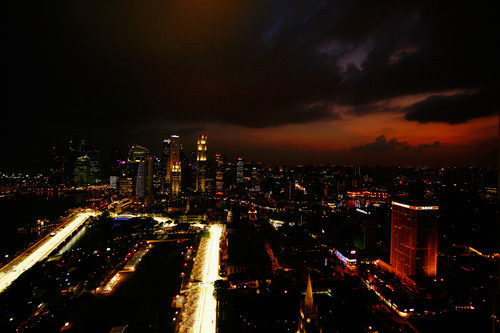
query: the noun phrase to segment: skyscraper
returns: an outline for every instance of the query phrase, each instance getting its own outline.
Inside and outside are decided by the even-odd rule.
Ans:
[[[162,147],[161,159],[163,167],[163,175],[164,179],[166,182],[170,182],[170,157],[171,139],[167,139],[169,138],[163,140]]]
[[[68,183],[68,179],[65,177],[67,172],[66,168],[67,164],[67,155],[62,151],[54,146],[53,145],[51,149],[50,170],[50,179],[52,184],[60,185],[64,183],[64,185]]]
[[[90,151],[86,154],[76,158],[74,172],[74,182],[76,186],[94,185],[100,183],[101,171],[99,152],[94,150],[95,151]]]
[[[154,199],[154,182],[153,184],[154,176],[153,170],[154,166],[154,158],[151,156],[147,156],[145,162],[145,204],[148,205],[152,203]]]
[[[175,162],[172,167],[171,174],[171,188],[172,196],[177,197],[179,194],[181,190],[181,162]]]
[[[420,206],[393,202],[391,222],[391,240],[390,263],[394,268],[398,276],[404,275],[408,277],[416,276],[431,277],[436,276],[437,266],[438,210],[439,206]]]
[[[167,172],[167,180],[171,182],[172,180],[172,172],[174,168],[174,164],[179,163],[180,161],[180,139],[178,135],[171,135],[170,141],[169,162],[169,166]],[[180,164],[179,167],[180,169]]]
[[[143,199],[145,195],[145,167],[145,161],[141,160],[138,165],[136,179],[136,197]]]
[[[199,192],[204,193],[206,190],[207,163],[207,136],[202,134],[199,137],[197,141],[197,145],[196,168],[196,191]]]
[[[236,181],[237,185],[241,185],[243,184],[244,176],[244,165],[243,158],[239,157],[237,158],[236,171]]]
[[[252,164],[250,170],[250,191],[260,191],[261,185],[261,176],[260,174],[262,169],[260,164]]]
[[[224,169],[225,171],[224,163],[224,159],[222,155],[220,154],[216,154],[215,158],[216,166],[216,173],[215,177],[216,183],[216,192],[218,192],[222,193],[224,189]]]

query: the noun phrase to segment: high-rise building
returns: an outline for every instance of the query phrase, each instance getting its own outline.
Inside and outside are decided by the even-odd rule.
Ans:
[[[216,192],[221,193],[223,192],[224,188],[224,169],[225,171],[224,163],[224,159],[222,155],[220,154],[216,154],[215,158],[216,168],[215,178],[216,184]]]
[[[171,174],[171,191],[173,196],[176,197],[178,196],[181,190],[181,162],[175,162],[172,167]]]
[[[438,206],[428,205],[424,206],[420,205],[414,205],[397,202],[393,202],[392,208],[391,227],[391,240],[390,263],[395,269],[396,275],[410,277],[416,276],[425,277],[432,277],[436,275],[437,267],[437,249],[438,227]]]
[[[161,193],[164,188],[166,171],[167,171],[166,166],[168,163],[165,165],[165,159],[161,159],[154,155],[153,160],[153,184],[154,192],[157,193]]]
[[[202,193],[206,191],[207,164],[207,135],[200,135],[197,141],[196,169],[196,191]]]
[[[74,182],[76,186],[94,185],[100,183],[101,171],[99,155],[99,151],[89,151],[87,154],[77,157],[75,162],[74,175]]]
[[[151,204],[154,200],[154,175],[153,171],[154,167],[154,159],[152,156],[148,156],[145,161],[145,197],[144,197],[146,205]]]
[[[146,179],[145,170],[145,161],[143,160],[139,162],[137,170],[136,181],[136,197],[142,200],[145,196],[145,177]]]
[[[261,172],[262,166],[259,164],[254,164],[250,166],[250,191],[260,191],[261,187]]]
[[[66,178],[67,170],[66,171],[67,163],[67,155],[62,151],[54,146],[53,145],[51,149],[50,168],[50,179],[52,184],[57,185],[65,185],[68,183],[68,179]]]
[[[172,173],[174,169],[174,165],[177,163],[180,163],[180,149],[181,151],[180,139],[178,135],[171,135],[170,142],[169,166],[167,176],[167,180],[172,183]],[[180,164],[179,167],[180,169]]]
[[[161,159],[163,166],[163,176],[166,182],[170,182],[170,157],[171,139],[168,138],[163,140],[162,147]]]
[[[239,157],[237,158],[236,169],[236,181],[237,185],[239,185],[243,184],[244,178],[244,165],[243,158]]]
[[[353,243],[356,248],[360,250],[364,250],[375,249],[377,245],[378,237],[378,221],[377,217],[374,213],[360,208],[356,208],[356,212],[354,215],[354,219],[356,230]]]
[[[89,183],[89,156],[85,155],[76,158],[74,172],[74,184],[77,186],[81,186],[88,185]]]

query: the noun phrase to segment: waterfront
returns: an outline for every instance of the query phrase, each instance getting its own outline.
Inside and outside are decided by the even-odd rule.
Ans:
[[[18,195],[0,198],[0,209],[2,212],[2,217],[0,220],[0,265],[4,264],[17,253],[26,248],[32,243],[39,239],[40,235],[34,230],[38,220],[49,220],[45,223],[55,223],[59,217],[64,216],[69,209],[85,206],[87,201],[87,196],[82,194],[61,195],[44,193],[40,194]]]

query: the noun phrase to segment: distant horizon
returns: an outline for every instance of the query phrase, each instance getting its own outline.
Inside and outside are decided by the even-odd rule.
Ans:
[[[45,147],[69,137],[89,137],[102,151],[136,141],[157,150],[165,134],[175,132],[186,138],[202,131],[209,134],[209,150],[232,154],[246,154],[249,158],[278,163],[322,163],[335,160],[356,163],[462,165],[497,165],[499,100],[496,70],[499,54],[495,44],[494,13],[487,3],[478,2],[471,6],[456,3],[452,6],[434,1],[384,3],[360,1],[311,1],[307,3],[224,1],[207,6],[197,1],[105,4],[100,1],[88,1],[83,4],[61,3],[8,3],[2,15],[3,24],[10,29],[2,36],[3,87],[2,96],[3,119],[0,132],[4,156],[0,168],[21,166],[42,157]],[[191,140],[183,139],[186,147],[192,146]]]

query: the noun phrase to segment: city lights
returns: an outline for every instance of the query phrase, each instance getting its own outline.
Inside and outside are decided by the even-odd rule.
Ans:
[[[33,247],[28,249],[22,254],[16,258],[7,265],[3,267],[0,273],[0,292],[6,288],[22,274],[38,262],[44,259],[61,244],[91,216],[97,216],[96,212],[85,211],[77,214],[72,221],[67,224],[61,229],[55,232],[54,236],[45,237],[42,241],[38,243]]]

